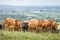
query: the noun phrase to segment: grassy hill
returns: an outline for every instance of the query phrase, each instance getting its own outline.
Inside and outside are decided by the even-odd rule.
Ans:
[[[60,34],[47,33],[39,33],[27,32],[23,33],[25,32],[19,32],[11,31],[13,32],[5,31],[0,31],[0,40],[60,40]]]

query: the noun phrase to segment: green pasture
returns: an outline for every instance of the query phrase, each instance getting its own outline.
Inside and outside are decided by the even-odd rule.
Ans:
[[[28,32],[23,32],[11,31],[12,32],[1,30],[0,33],[0,40],[60,40],[60,34],[48,33],[49,32],[45,33],[40,33]]]
[[[45,33],[46,32],[41,33],[29,32],[22,32],[12,31],[8,32],[10,31],[0,30],[0,40],[60,40],[60,33],[53,33],[47,32]],[[60,25],[58,25],[58,29],[60,29]]]

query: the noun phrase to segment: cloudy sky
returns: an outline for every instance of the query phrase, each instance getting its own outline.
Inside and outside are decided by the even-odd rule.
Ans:
[[[10,5],[19,6],[51,6],[56,5],[60,6],[60,0],[0,0],[0,4],[6,5]]]

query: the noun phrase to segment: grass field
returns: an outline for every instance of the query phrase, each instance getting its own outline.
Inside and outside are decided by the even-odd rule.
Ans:
[[[12,32],[6,31],[0,31],[0,40],[60,40],[60,34],[47,33],[39,33],[29,32],[24,32],[26,33],[22,32],[10,31]]]
[[[26,33],[22,32],[12,31],[11,32],[2,30],[0,30],[0,40],[60,40],[60,33],[56,34],[47,32],[48,33],[40,33],[28,32],[24,32]],[[58,29],[60,29],[60,25],[58,25]]]

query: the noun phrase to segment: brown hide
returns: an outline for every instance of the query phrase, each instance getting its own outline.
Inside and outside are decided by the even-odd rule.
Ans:
[[[42,32],[42,27],[43,29],[42,22],[41,20],[38,20],[37,32]]]
[[[4,20],[4,24],[5,28],[4,26],[5,30],[11,30],[9,31],[14,30],[15,24],[15,20],[12,18],[7,18]]]
[[[38,20],[35,19],[31,19],[28,25],[29,27],[28,26],[29,30],[33,31],[36,30],[37,32],[38,24]]]
[[[41,20],[41,22],[42,28],[44,32],[47,32],[49,27],[50,27],[50,22],[47,20]]]
[[[16,19],[15,22],[15,30],[17,31],[21,31],[22,29],[22,22],[20,20]]]
[[[57,22],[54,20],[50,20],[52,29],[52,32],[57,32],[58,26]]]

